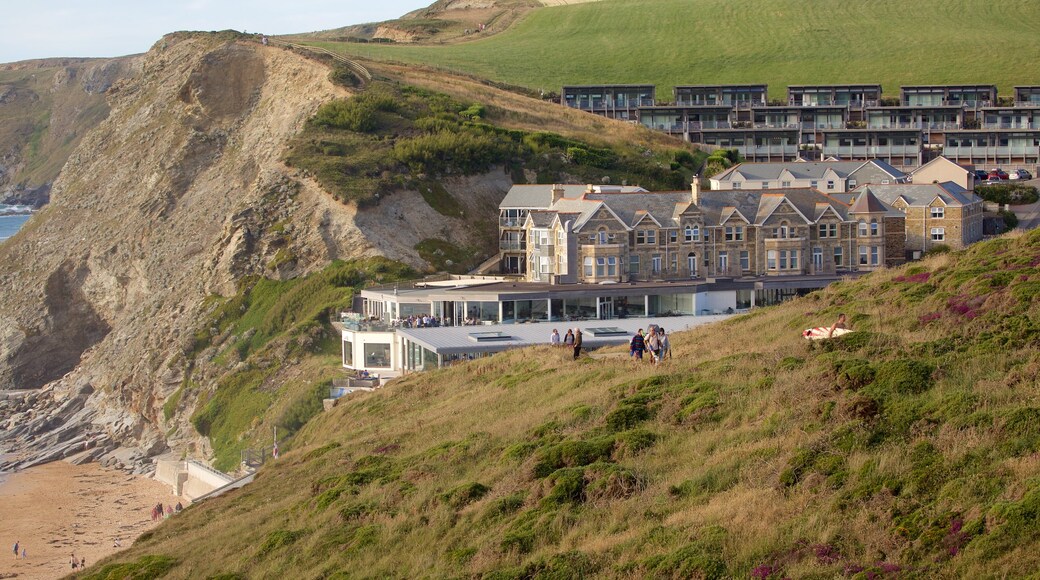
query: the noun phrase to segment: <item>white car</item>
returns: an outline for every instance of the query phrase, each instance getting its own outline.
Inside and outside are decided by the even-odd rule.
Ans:
[[[1009,172],[1009,180],[1027,180],[1032,179],[1032,175],[1026,170],[1022,169],[1016,169]]]

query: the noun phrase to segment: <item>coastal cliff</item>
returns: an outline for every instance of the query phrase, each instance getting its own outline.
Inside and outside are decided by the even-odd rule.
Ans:
[[[167,446],[160,428],[163,401],[181,382],[180,369],[207,296],[234,293],[241,277],[264,273],[272,254],[287,244],[297,258],[287,275],[303,274],[336,258],[349,258],[373,253],[353,224],[354,209],[335,201],[280,163],[284,145],[323,101],[348,94],[328,81],[328,67],[293,53],[218,35],[172,34],[134,62],[135,73],[107,90],[111,113],[80,144],[53,185],[52,201],[14,238],[0,248],[0,290],[6,298],[0,308],[0,388],[43,389],[21,400],[6,401],[1,425],[10,448],[29,446],[36,451],[21,466],[73,455],[86,448],[91,459],[108,453],[127,468]],[[276,221],[292,223],[290,236],[268,228]]]

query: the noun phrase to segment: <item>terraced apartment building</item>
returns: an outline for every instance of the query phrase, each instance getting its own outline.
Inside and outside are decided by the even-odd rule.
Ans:
[[[561,104],[616,118],[628,120],[711,147],[736,148],[747,161],[768,161],[878,159],[903,170],[919,166],[942,154],[957,164],[982,168],[1026,168],[1035,173],[1040,163],[1040,85],[1016,86],[1013,96],[1000,98],[995,85],[941,85],[901,86],[899,98],[883,99],[881,84],[854,84],[846,85],[789,85],[786,101],[767,101],[767,85],[676,85],[671,101],[646,102],[657,94],[652,85],[594,85],[562,87]],[[623,115],[615,104],[608,115],[602,105],[603,99],[584,101],[574,96],[581,94],[608,95],[632,86],[639,87],[634,98],[625,98]]]
[[[728,278],[833,276],[899,264],[905,260],[905,215],[876,197],[872,191],[864,191],[845,202],[808,187],[764,190],[701,190],[696,180],[689,191],[654,192],[615,186],[514,185],[500,206],[514,220],[522,220],[521,262],[505,261],[517,251],[511,241],[514,227],[503,227],[503,267],[513,268],[525,281],[555,284],[645,282]]]

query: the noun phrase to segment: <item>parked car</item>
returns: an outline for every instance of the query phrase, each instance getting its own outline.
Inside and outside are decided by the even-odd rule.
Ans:
[[[1026,170],[1022,169],[1017,169],[1010,172],[1009,179],[1014,180],[1028,180],[1033,178],[1032,174]]]
[[[984,170],[974,170],[974,174],[976,182],[984,182],[988,180],[989,176],[988,172]]]
[[[999,180],[1009,180],[1009,174],[998,167],[997,169],[991,170],[988,175],[990,179],[991,178],[995,177]]]
[[[983,183],[990,185],[1003,183],[1004,180],[1000,179],[999,177],[993,176],[989,176],[985,182]]]

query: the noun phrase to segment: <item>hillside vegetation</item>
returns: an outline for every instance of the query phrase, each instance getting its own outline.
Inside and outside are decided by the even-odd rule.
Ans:
[[[504,32],[483,39],[447,45],[431,45],[319,42],[325,48],[361,57],[429,64],[548,92],[567,84],[612,83],[656,83],[660,98],[668,100],[675,84],[768,83],[772,98],[783,98],[789,84],[882,83],[886,95],[897,96],[901,84],[995,83],[1005,95],[1015,85],[1030,84],[1040,71],[1034,56],[1040,45],[1040,4],[1022,0],[937,0],[929,2],[823,0],[809,4],[796,0],[607,0],[600,2],[534,9]]]
[[[672,337],[675,358],[656,368],[622,358],[569,360],[565,353],[544,347],[514,351],[446,369],[411,375],[311,420],[298,434],[291,451],[261,470],[253,485],[192,507],[139,539],[131,549],[97,567],[85,577],[299,577],[303,578],[484,576],[492,578],[663,577],[966,577],[1025,576],[1040,566],[1040,409],[1035,402],[1040,360],[1040,232],[1020,233],[829,287],[804,298]],[[832,321],[839,311],[848,313],[856,332],[830,342],[808,343],[798,335],[802,328]]]

